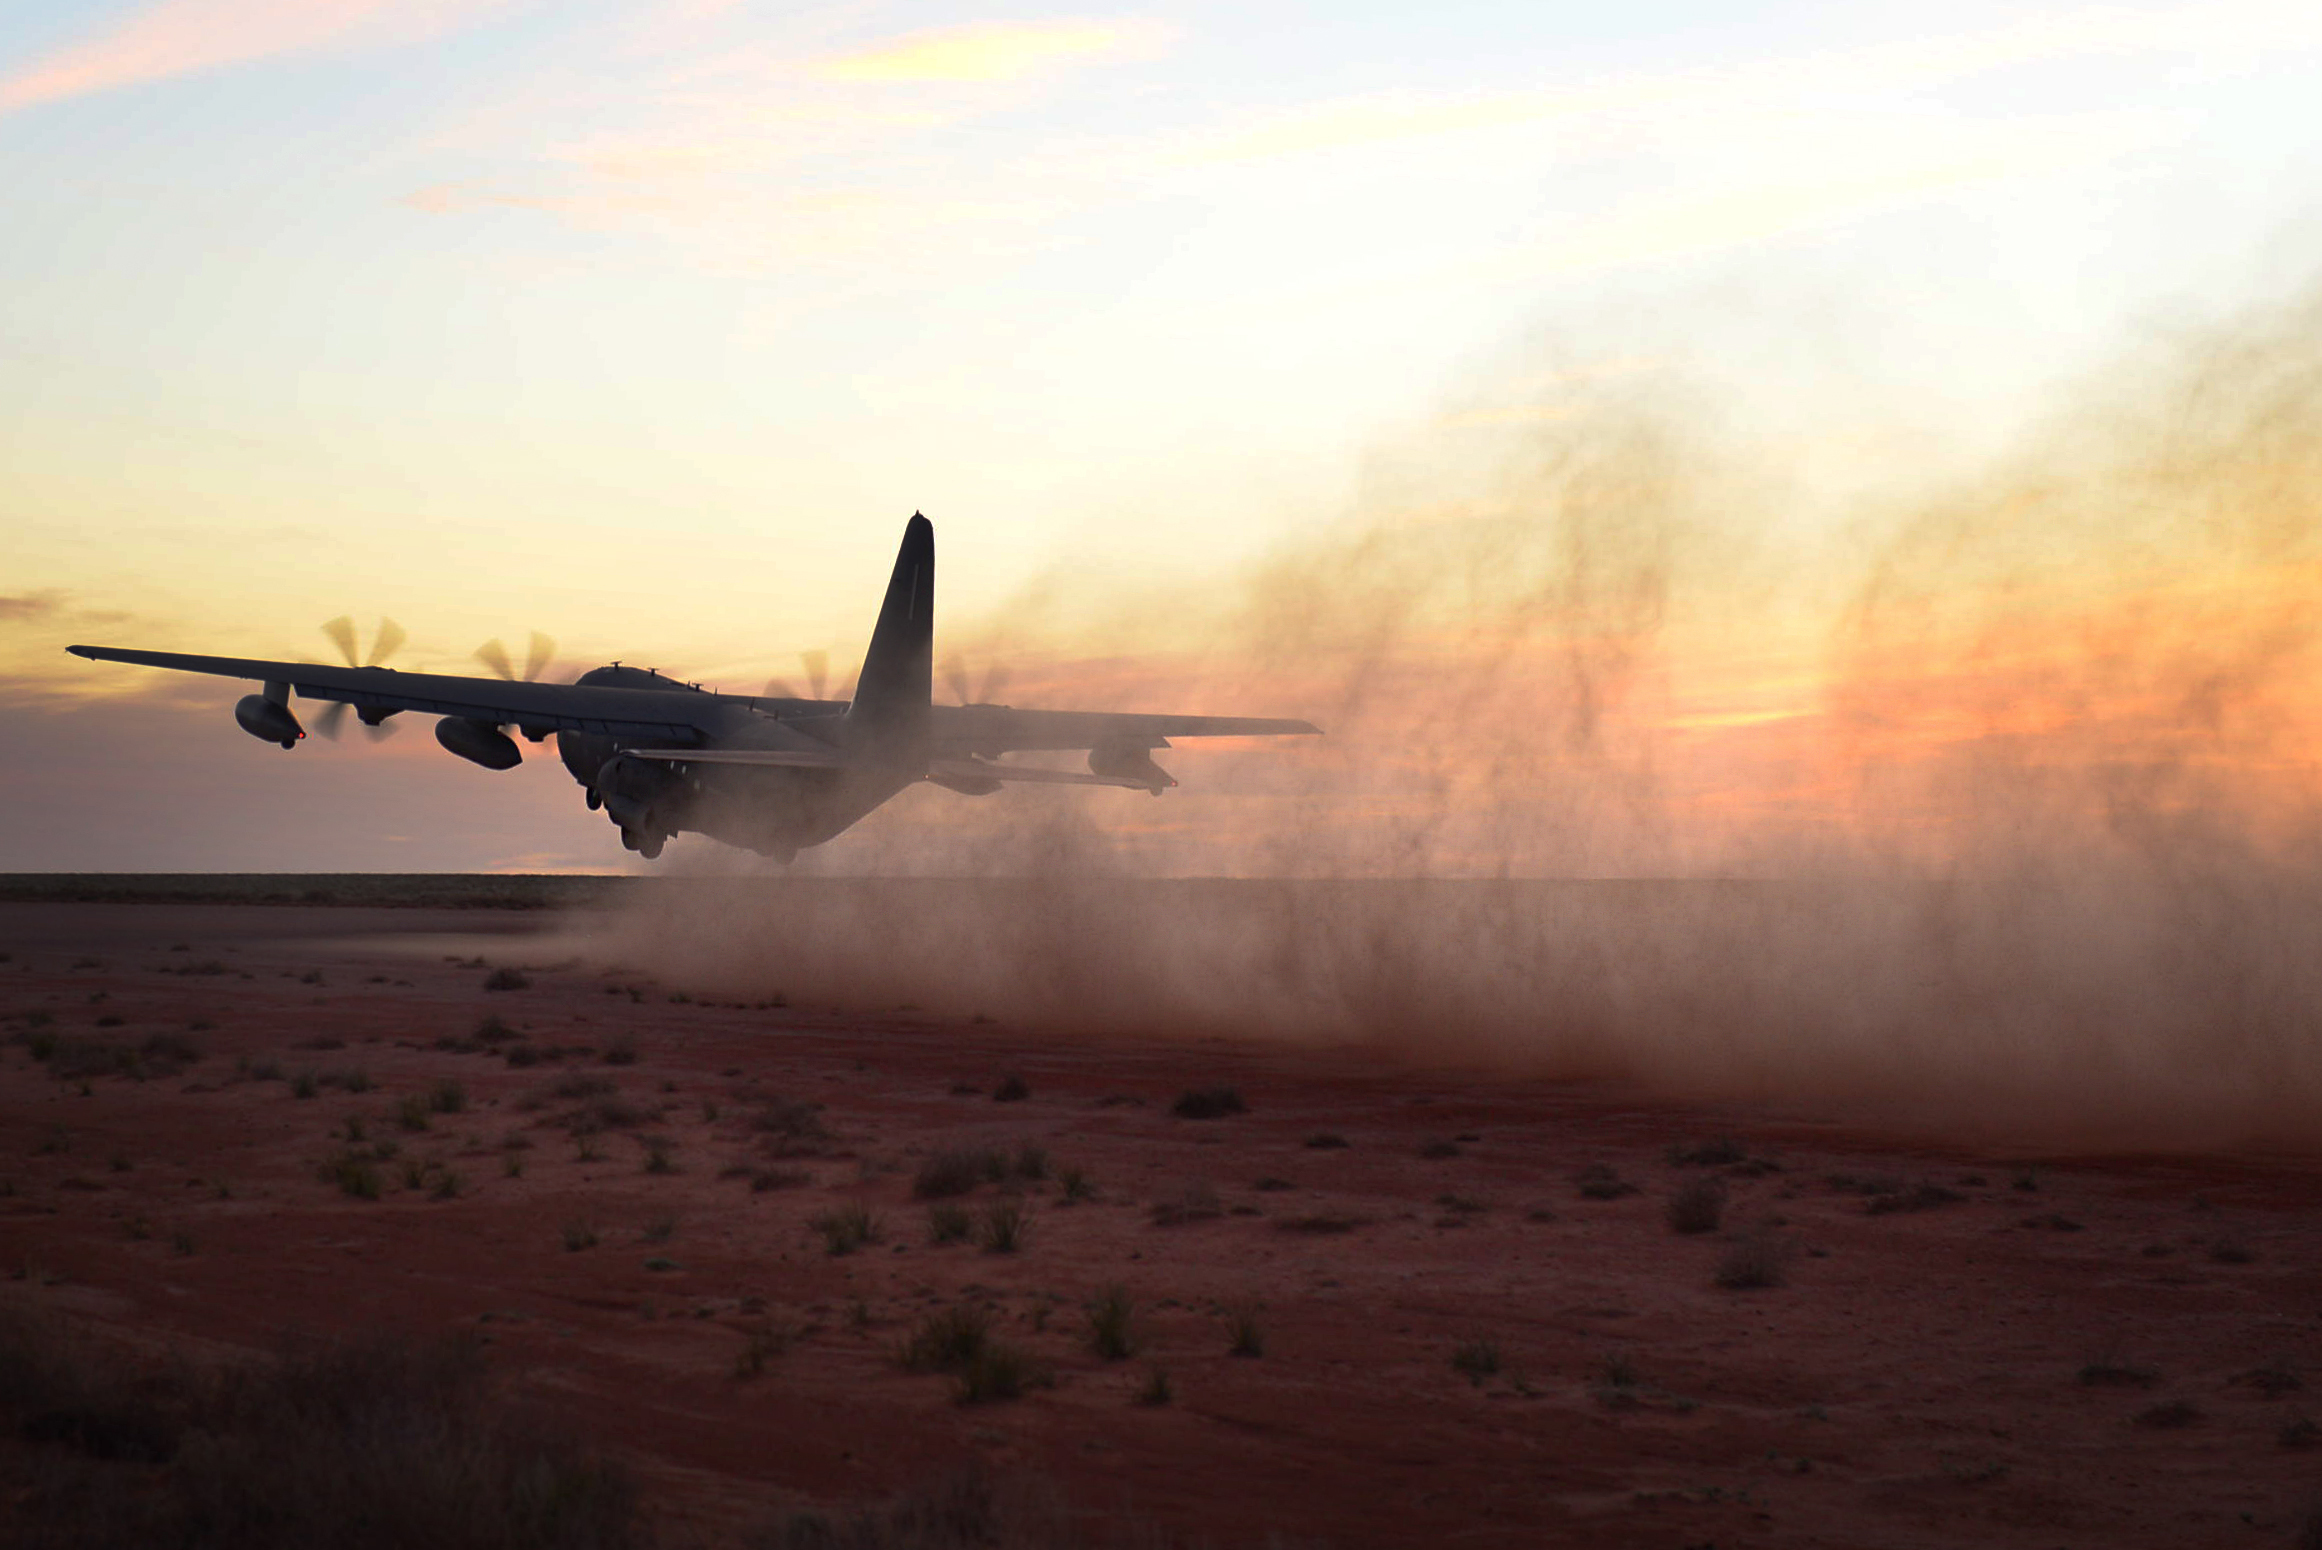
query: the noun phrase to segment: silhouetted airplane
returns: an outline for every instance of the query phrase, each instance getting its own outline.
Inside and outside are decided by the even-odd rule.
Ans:
[[[908,523],[852,700],[719,694],[620,663],[587,671],[569,686],[516,680],[497,642],[479,653],[502,677],[468,678],[353,665],[353,631],[344,620],[327,626],[351,660],[346,667],[81,646],[67,648],[81,657],[255,680],[265,687],[236,705],[235,720],[251,735],[292,748],[307,734],[288,704],[292,695],[329,702],[321,726],[332,735],[347,706],[371,729],[405,711],[437,715],[436,736],[446,750],[492,770],[509,769],[523,758],[504,726],[537,743],[553,731],[566,769],[619,828],[624,846],[656,858],[671,835],[690,831],[783,860],[839,834],[907,786],[924,779],[967,795],[989,795],[1006,782],[1102,785],[1159,792],[1177,783],[1150,758],[1173,737],[1315,734],[1319,729],[1301,720],[1030,710],[991,704],[932,704],[933,528],[917,513]],[[1088,773],[1005,764],[999,756],[1013,751],[1086,749]],[[375,663],[402,635],[389,623],[371,654]],[[534,673],[545,664],[549,643],[536,636]]]

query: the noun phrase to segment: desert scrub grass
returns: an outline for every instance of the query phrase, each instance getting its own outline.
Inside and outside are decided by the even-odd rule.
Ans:
[[[1198,1120],[1216,1119],[1248,1112],[1248,1106],[1237,1089],[1231,1086],[1220,1085],[1183,1091],[1171,1105],[1171,1113],[1180,1118]]]
[[[447,1115],[464,1112],[467,1107],[467,1099],[463,1085],[455,1079],[445,1078],[434,1083],[427,1093],[427,1104],[434,1113]]]
[[[492,971],[483,982],[483,988],[488,991],[520,991],[530,988],[532,982],[530,978],[515,968],[503,966]]]
[[[321,1082],[318,1074],[312,1070],[301,1070],[293,1078],[290,1085],[292,1096],[297,1099],[315,1099],[319,1094]]]
[[[1049,1386],[1054,1380],[1048,1369],[1023,1350],[1005,1342],[987,1339],[976,1353],[954,1374],[954,1396],[961,1404],[978,1404],[1014,1400],[1031,1388]]]
[[[1666,1220],[1672,1232],[1685,1235],[1713,1232],[1721,1225],[1728,1193],[1722,1179],[1712,1176],[1688,1180],[1669,1196],[1665,1209]]]
[[[1746,1290],[1779,1287],[1786,1283],[1792,1247],[1788,1241],[1770,1232],[1758,1231],[1739,1237],[1720,1259],[1712,1275],[1713,1286],[1726,1290]]]
[[[560,1230],[563,1248],[568,1252],[579,1252],[596,1247],[600,1240],[598,1231],[594,1224],[585,1220],[576,1219],[565,1222]]]
[[[1145,1382],[1139,1386],[1134,1402],[1141,1406],[1156,1407],[1169,1405],[1174,1400],[1174,1391],[1167,1369],[1155,1363],[1149,1368]]]
[[[667,1137],[650,1137],[644,1139],[643,1144],[645,1153],[641,1170],[649,1174],[662,1175],[676,1174],[679,1170],[672,1156],[673,1142]]]
[[[1454,1350],[1450,1358],[1451,1367],[1474,1384],[1479,1385],[1502,1370],[1504,1364],[1500,1350],[1494,1341],[1487,1339],[1477,1339],[1460,1343]]]
[[[502,1155],[501,1169],[503,1178],[514,1180],[522,1178],[525,1171],[525,1160],[520,1152],[507,1152]]]
[[[994,1102],[1019,1102],[1028,1100],[1032,1094],[1028,1083],[1019,1075],[1011,1074],[1004,1077],[991,1094]]]
[[[501,1402],[473,1342],[414,1343],[388,1339],[308,1347],[216,1368],[179,1364],[153,1372],[101,1354],[58,1329],[0,1332],[0,1368],[20,1377],[8,1399],[38,1418],[42,1460],[36,1491],[12,1490],[7,1542],[27,1546],[231,1546],[238,1550],[376,1550],[423,1545],[448,1550],[565,1546],[588,1550],[627,1550],[644,1542],[633,1490],[619,1468],[574,1446],[531,1411]]]
[[[337,1152],[320,1167],[322,1179],[350,1197],[376,1201],[382,1197],[384,1182],[378,1159],[370,1153],[350,1149]]]
[[[626,1035],[619,1035],[608,1042],[600,1057],[603,1064],[615,1066],[630,1066],[637,1064],[639,1056],[634,1039]]]
[[[1008,1161],[1004,1154],[992,1149],[950,1149],[931,1156],[918,1169],[913,1181],[913,1197],[924,1200],[954,1198],[972,1192],[979,1184],[1004,1178],[1008,1171]]]
[[[1670,1165],[1680,1167],[1715,1167],[1736,1165],[1744,1161],[1746,1155],[1741,1145],[1730,1136],[1719,1136],[1704,1141],[1671,1144],[1666,1155]]]
[[[652,1244],[665,1244],[674,1236],[679,1219],[673,1214],[664,1214],[649,1221],[641,1231],[642,1241]]]
[[[592,1163],[604,1160],[605,1153],[597,1143],[595,1134],[591,1132],[581,1132],[575,1136],[576,1150],[576,1160],[583,1163]]]
[[[908,1371],[919,1373],[955,1373],[983,1349],[990,1337],[990,1313],[978,1305],[962,1303],[928,1313],[896,1352],[898,1362]]]
[[[998,1200],[986,1207],[979,1218],[977,1235],[980,1245],[988,1254],[1013,1254],[1022,1248],[1030,1233],[1031,1214],[1019,1200]]]
[[[1060,1201],[1065,1204],[1076,1204],[1091,1200],[1095,1197],[1095,1188],[1082,1167],[1069,1165],[1058,1168],[1056,1175],[1060,1191]]]
[[[2190,1402],[2181,1398],[2164,1401],[2139,1412],[2132,1419],[2135,1425],[2151,1429],[2178,1429],[2193,1426],[2204,1419],[2203,1411]]]
[[[810,1222],[811,1230],[822,1239],[827,1253],[832,1256],[844,1256],[880,1239],[882,1226],[866,1204],[852,1202],[820,1212]]]
[[[432,1200],[445,1201],[457,1199],[463,1193],[464,1181],[457,1171],[446,1168],[435,1174],[433,1181],[429,1188],[429,1196]]]
[[[1228,1306],[1224,1311],[1222,1320],[1228,1340],[1228,1355],[1239,1358],[1254,1359],[1264,1356],[1265,1334],[1256,1304],[1242,1303]]]
[[[744,1330],[745,1343],[734,1364],[734,1376],[741,1381],[761,1377],[769,1363],[786,1352],[793,1338],[788,1329],[769,1323]]]
[[[1600,1201],[1617,1199],[1640,1192],[1637,1186],[1624,1180],[1609,1164],[1595,1163],[1581,1169],[1574,1176],[1575,1189],[1583,1198]]]
[[[2151,1388],[2159,1383],[2162,1374],[2156,1367],[2133,1361],[2116,1351],[2099,1353],[2078,1370],[2077,1381],[2084,1386]]]
[[[964,1242],[970,1237],[974,1229],[974,1218],[967,1208],[954,1202],[938,1202],[928,1207],[928,1225],[930,1242],[940,1245]]]
[[[1967,1197],[1948,1187],[1922,1180],[1906,1188],[1876,1193],[1865,1201],[1864,1210],[1867,1215],[1878,1215],[1924,1212],[1962,1201]]]
[[[805,1170],[768,1168],[750,1171],[750,1186],[753,1193],[764,1193],[776,1190],[809,1186],[814,1182],[814,1176]]]
[[[1134,1302],[1127,1290],[1116,1283],[1103,1289],[1085,1305],[1089,1344],[1094,1353],[1104,1361],[1119,1361],[1134,1355],[1139,1346]]]
[[[433,1106],[427,1094],[413,1093],[404,1095],[397,1100],[396,1121],[404,1131],[417,1133],[428,1130],[432,1123]]]
[[[1332,1132],[1319,1132],[1307,1136],[1302,1144],[1309,1150],[1330,1150],[1345,1149],[1350,1145],[1344,1136]]]

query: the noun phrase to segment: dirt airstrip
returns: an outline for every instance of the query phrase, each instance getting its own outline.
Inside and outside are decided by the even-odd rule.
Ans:
[[[2321,1487],[2322,1171],[2311,1158],[2058,1158],[1943,1150],[1827,1120],[1674,1106],[1621,1088],[1414,1069],[1355,1053],[1105,1038],[859,1007],[720,1003],[571,952],[546,912],[16,902],[0,913],[0,1296],[140,1351],[223,1355],[379,1329],[483,1336],[497,1371],[631,1466],[672,1542],[721,1544],[786,1510],[868,1503],[970,1463],[1047,1482],[1095,1524],[1137,1522],[1208,1545],[2222,1546],[2295,1544]],[[1022,1396],[964,1404],[954,1378],[909,1369],[897,1353],[930,1315],[965,1305],[1030,1363]],[[1125,1358],[1099,1354],[1088,1308],[1115,1287],[1130,1301]]]

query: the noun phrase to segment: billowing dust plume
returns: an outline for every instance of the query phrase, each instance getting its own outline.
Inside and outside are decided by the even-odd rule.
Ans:
[[[1308,716],[1327,730],[1320,743],[1165,753],[1183,793],[1010,791],[979,802],[920,787],[784,875],[697,848],[694,883],[619,921],[608,954],[705,988],[998,1016],[1056,1027],[1371,1045],[1418,1061],[1627,1076],[1677,1095],[1754,1099],[2058,1143],[2190,1146],[2302,1141],[2322,1118],[2322,732],[2322,305],[2311,300],[2149,351],[2079,393],[1993,468],[1936,479],[1914,503],[1817,510],[1786,471],[1668,392],[1596,390],[1479,445],[1464,429],[1383,456],[1364,507],[1227,582],[1099,597],[1055,576],[983,623],[939,617],[939,647],[1010,662],[1014,704]]]

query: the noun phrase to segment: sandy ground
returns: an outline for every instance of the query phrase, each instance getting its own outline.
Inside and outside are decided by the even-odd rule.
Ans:
[[[855,1008],[714,1005],[634,974],[567,959],[549,918],[469,911],[0,904],[0,1294],[156,1347],[263,1350],[291,1332],[476,1330],[508,1373],[636,1466],[663,1521],[712,1543],[788,1507],[868,1501],[972,1460],[1049,1479],[1077,1506],[1228,1545],[2007,1546],[2291,1544],[2322,1482],[2304,1413],[2322,1417],[2322,1168],[2313,1159],[2036,1158],[1941,1150],[1842,1125],[1671,1105],[1630,1090],[1391,1066],[1374,1055],[1108,1039]],[[1055,1379],[1013,1402],[959,1404],[945,1378],[905,1371],[894,1352],[928,1311],[974,1301]],[[977,1186],[969,1210],[1020,1198],[1030,1229],[1016,1253],[932,1242],[915,1176],[943,1150],[1044,1148],[1048,1177]],[[32,1054],[38,1035],[136,1044],[193,1028],[202,1058],[175,1074],[61,1080]],[[1091,1348],[1084,1305],[1116,1284],[1136,1300],[1138,1354],[1108,1363]],[[1727,1193],[1716,1231],[1672,1231],[1670,1196],[1714,1176]],[[344,1194],[318,1167],[386,1140],[379,1200]],[[856,1202],[876,1215],[878,1241],[829,1254],[813,1219]],[[577,1075],[615,1083],[613,1125],[576,1140],[571,1117],[604,1098],[556,1096]],[[1722,1289],[1719,1268],[1754,1242],[1782,1268],[1781,1285]],[[1201,1120],[1172,1114],[1181,1092],[1231,1086],[1248,1112]],[[401,1101],[450,1079],[464,1104],[404,1129]],[[1230,1354],[1229,1313],[1253,1314],[1263,1354]],[[1589,1199],[1578,1180],[1595,1167],[1636,1190]],[[1726,1162],[1676,1160],[1720,1136],[1737,1144]],[[523,966],[526,988],[486,990],[496,966]],[[756,1377],[737,1370],[755,1331],[770,1354]],[[563,1052],[524,1068],[504,1058],[511,1045]],[[1068,1201],[1060,1170],[1081,1169],[1091,1195]],[[474,1045],[487,1015],[521,1037]],[[1161,1368],[1170,1401],[1139,1403]]]

